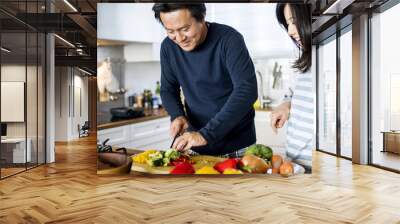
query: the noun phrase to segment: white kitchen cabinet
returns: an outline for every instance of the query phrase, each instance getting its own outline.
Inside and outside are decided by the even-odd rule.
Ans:
[[[256,111],[255,120],[256,132],[257,142],[258,144],[262,144],[274,147],[283,147],[285,146],[286,136],[286,123],[283,128],[279,129],[277,134],[274,133],[270,125],[270,116],[271,112],[267,111]]]
[[[147,149],[162,149],[164,150],[168,148],[172,140],[169,134],[170,119],[168,117],[145,122],[134,125],[131,126],[131,146],[134,148],[146,150]]]
[[[162,25],[154,18],[154,14],[152,11],[153,4],[143,3],[132,4],[128,3],[112,4],[98,4],[97,9],[98,13],[97,22],[97,39],[114,40],[128,42],[134,42],[151,43],[156,42],[160,43],[166,35],[166,33]]]
[[[126,126],[123,126],[112,128],[102,130],[98,131],[97,136],[98,140],[101,142],[105,141],[106,139],[110,139],[107,143],[107,144],[112,145],[123,145],[129,142],[130,140],[130,129],[129,125],[124,125]]]
[[[144,150],[150,149],[163,150],[168,149],[172,141],[172,139],[169,134],[169,130],[170,122],[169,117],[162,118],[114,128],[106,129],[98,131],[98,139],[103,142],[105,139],[110,138],[108,144],[119,147],[123,147]],[[275,134],[270,126],[270,112],[266,111],[256,111],[255,122],[256,129],[257,143],[275,147],[284,147],[286,139],[286,125],[282,128],[278,130],[278,134]]]
[[[107,143],[113,146],[131,148],[143,150],[152,149],[163,150],[168,149],[172,141],[172,139],[169,134],[169,130],[170,122],[169,117],[162,118],[123,126],[114,128],[106,129],[98,131],[98,140],[103,141],[108,138],[111,140]]]
[[[127,63],[132,62],[143,62],[160,61],[160,50],[161,44],[159,43],[130,43],[123,46],[124,53],[124,57]]]

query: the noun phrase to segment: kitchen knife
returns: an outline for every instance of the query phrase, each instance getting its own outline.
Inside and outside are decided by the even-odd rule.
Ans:
[[[172,142],[169,148],[172,148],[176,139],[181,135],[177,134],[176,133],[175,137],[174,137]]]

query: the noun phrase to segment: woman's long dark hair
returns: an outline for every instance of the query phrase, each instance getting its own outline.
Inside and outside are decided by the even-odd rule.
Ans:
[[[298,59],[294,62],[293,67],[303,73],[307,72],[311,66],[311,56],[312,52],[311,45],[312,38],[311,25],[311,18],[310,5],[306,4],[297,4],[282,3],[278,3],[276,9],[276,13],[277,19],[280,24],[285,27],[286,31],[288,31],[288,26],[284,14],[284,7],[288,4],[292,13],[295,25],[297,29],[302,43],[302,47],[298,46],[295,40],[293,40],[300,49],[300,55]]]

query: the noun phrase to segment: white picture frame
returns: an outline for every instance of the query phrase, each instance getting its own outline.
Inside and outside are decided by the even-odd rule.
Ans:
[[[25,122],[24,116],[25,106],[24,108],[25,100],[25,82],[21,82],[17,81],[13,82],[6,81],[2,81],[1,84],[1,122]]]

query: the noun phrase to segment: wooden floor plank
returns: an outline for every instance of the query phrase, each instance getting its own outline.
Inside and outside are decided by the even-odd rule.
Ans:
[[[42,166],[0,181],[0,223],[179,223],[349,223],[400,223],[400,175],[373,167],[352,164],[350,161],[341,159],[319,152],[314,152],[313,175],[289,178],[273,177],[269,176],[216,178],[194,177],[176,178],[120,176],[97,176],[96,171],[96,138],[92,136],[78,141],[56,144],[56,163]]]

